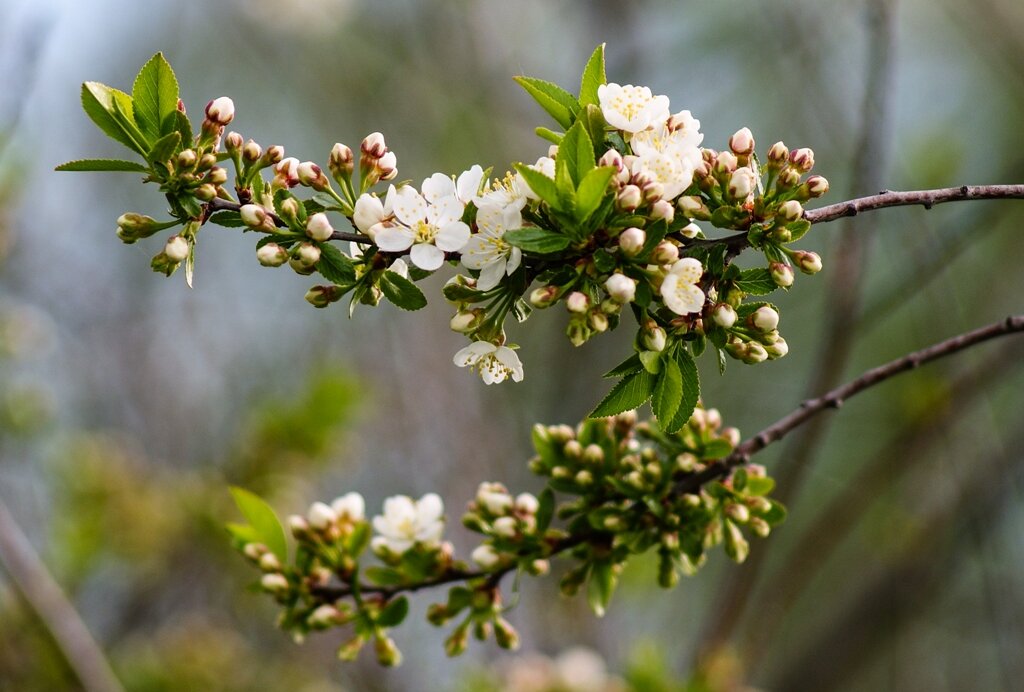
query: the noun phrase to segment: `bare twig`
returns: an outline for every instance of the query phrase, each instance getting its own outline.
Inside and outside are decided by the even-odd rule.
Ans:
[[[85,689],[91,692],[116,692],[123,689],[89,630],[35,552],[24,534],[5,505],[0,501],[0,560],[20,593],[53,637],[67,662]]]
[[[883,191],[878,194],[845,201],[805,212],[803,217],[812,223],[824,223],[847,217],[855,216],[862,212],[891,207],[920,205],[928,209],[937,204],[955,201],[990,199],[1024,199],[1024,185],[977,185],[902,192],[896,191]]]

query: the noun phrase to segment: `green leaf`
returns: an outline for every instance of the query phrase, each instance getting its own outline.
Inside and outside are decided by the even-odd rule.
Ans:
[[[780,503],[774,500],[769,500],[771,507],[767,512],[761,514],[761,517],[771,525],[774,526],[781,523],[786,519],[787,511],[785,507]]]
[[[584,222],[598,209],[608,190],[610,181],[616,170],[612,167],[602,167],[592,169],[584,176],[577,189],[576,202],[576,217],[580,223]]]
[[[142,132],[149,141],[153,141],[175,129],[176,123],[172,115],[176,112],[179,95],[178,83],[172,68],[161,53],[157,53],[142,67],[135,80],[132,92],[134,118]]]
[[[193,133],[191,123],[185,113],[176,110],[172,118],[174,129],[180,133],[182,138],[182,142],[191,144],[193,140]]]
[[[652,409],[659,421],[672,421],[675,414],[679,407],[682,400],[683,392],[682,374],[676,360],[671,358],[665,358],[651,399]],[[666,430],[666,432],[674,432],[674,430]]]
[[[539,171],[517,162],[514,166],[515,170],[520,174],[531,189],[539,198],[554,207],[558,208],[558,193],[555,181]]]
[[[413,283],[396,272],[386,270],[382,273],[379,283],[379,287],[386,298],[399,308],[411,311],[421,309],[428,303],[421,290]]]
[[[136,142],[116,116],[115,102],[120,103],[122,111],[126,110],[131,113],[132,104],[131,97],[125,93],[97,82],[86,82],[82,84],[81,97],[82,106],[89,118],[108,136],[140,154],[145,157],[147,151]]]
[[[668,225],[666,221],[662,219],[649,225],[645,230],[646,238],[644,245],[637,255],[638,261],[644,261],[648,260],[655,249],[664,238],[668,230]]]
[[[680,430],[687,422],[692,414],[700,395],[700,387],[698,370],[693,359],[685,349],[677,348],[675,355],[675,361],[679,368],[682,385],[682,395],[678,407],[670,421],[664,421],[659,419],[659,423],[665,432],[674,432]]]
[[[110,159],[80,159],[61,164],[54,169],[58,171],[87,172],[122,172],[147,173],[149,169],[141,164],[129,161]]]
[[[564,128],[570,127],[575,116],[579,110],[579,103],[573,95],[553,83],[540,79],[522,76],[518,76],[513,79],[528,92],[538,103],[550,115]]]
[[[716,439],[710,441],[704,445],[701,456],[701,460],[709,461],[721,459],[727,456],[733,451],[733,447],[728,441],[720,439]]]
[[[769,477],[760,477],[748,476],[747,486],[745,490],[747,494],[757,496],[764,496],[769,494],[775,488],[775,481]]]
[[[615,588],[615,578],[611,563],[607,561],[594,562],[588,586],[588,602],[597,617],[603,617],[605,613]]]
[[[791,232],[791,242],[798,240],[804,236],[811,229],[811,222],[805,219],[799,219],[790,223],[785,227]]]
[[[475,303],[484,300],[484,292],[482,291],[452,282],[445,285],[442,290],[444,297],[451,302],[464,302]]]
[[[554,491],[550,488],[546,488],[540,493],[538,508],[536,515],[536,524],[538,533],[542,533],[547,529],[550,524],[554,514],[555,502]]]
[[[233,228],[246,226],[241,219],[239,212],[227,210],[214,213],[206,221],[225,227],[229,227]]]
[[[639,353],[639,357],[644,369],[653,375],[657,375],[661,372],[663,352],[644,350]]]
[[[595,156],[599,158],[605,153],[606,128],[607,124],[602,111],[597,105],[591,104],[587,104],[577,119],[582,122],[592,142]]]
[[[581,81],[579,103],[583,106],[590,104],[598,104],[598,87],[607,82],[605,66],[605,44],[601,43],[594,51],[585,66]]]
[[[567,248],[571,240],[565,235],[544,229],[530,228],[513,229],[506,231],[503,237],[506,242],[527,252],[543,255],[558,252]]]
[[[642,370],[643,368],[639,355],[635,353],[614,368],[603,375],[602,378],[616,378]]]
[[[392,600],[380,613],[376,619],[376,624],[382,627],[394,627],[401,624],[407,616],[409,609],[408,599],[404,596],[401,596]]]
[[[771,277],[770,271],[766,268],[755,268],[742,271],[739,278],[735,282],[735,286],[740,290],[752,295],[766,295],[771,293],[779,287],[777,285]]]
[[[181,135],[178,131],[173,131],[158,139],[152,147],[147,158],[152,164],[161,163],[166,163],[179,151],[181,140]]]
[[[590,418],[595,418],[613,415],[637,408],[647,401],[652,395],[655,385],[655,376],[643,369],[621,379],[589,415]]]
[[[354,265],[350,259],[335,246],[325,242],[320,244],[321,256],[316,266],[319,273],[327,279],[338,285],[346,285],[354,283],[356,278]]]
[[[372,582],[381,586],[395,586],[403,584],[405,580],[404,574],[394,568],[377,566],[371,566],[363,570],[363,574]]]
[[[226,528],[231,535],[239,544],[244,545],[250,543],[259,543],[261,540],[257,531],[250,524],[231,523],[227,523]]]
[[[565,162],[571,178],[575,186],[579,187],[585,175],[595,168],[595,159],[592,141],[582,121],[577,121],[566,133],[558,150],[557,163]]]
[[[542,138],[557,145],[559,145],[564,135],[563,133],[559,133],[543,127],[535,127],[535,134]]]
[[[287,561],[287,544],[284,530],[273,509],[263,499],[251,492],[240,487],[232,486],[230,490],[236,504],[245,518],[256,531],[260,541],[268,547],[279,559],[282,563]]]

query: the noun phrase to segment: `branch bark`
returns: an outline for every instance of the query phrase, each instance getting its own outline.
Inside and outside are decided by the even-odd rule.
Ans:
[[[956,187],[911,191],[883,191],[877,194],[841,202],[812,210],[805,211],[804,218],[813,224],[830,222],[842,218],[855,216],[862,212],[898,206],[922,206],[926,209],[931,209],[934,205],[954,201],[1006,199],[1024,199],[1024,185],[965,185]]]

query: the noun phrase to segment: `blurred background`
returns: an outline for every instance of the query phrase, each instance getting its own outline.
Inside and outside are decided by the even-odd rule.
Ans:
[[[215,226],[203,233],[194,291],[148,270],[155,244],[121,245],[113,222],[124,210],[162,215],[161,197],[129,175],[53,173],[54,166],[68,159],[123,155],[82,114],[77,95],[84,79],[127,88],[140,65],[159,49],[172,61],[191,114],[217,95],[231,95],[238,109],[234,130],[322,164],[335,140],[354,146],[370,131],[383,130],[404,179],[537,158],[548,147],[531,132],[546,117],[510,79],[525,72],[573,88],[593,46],[606,41],[610,80],[650,85],[699,117],[708,147],[722,148],[734,130],[750,125],[762,151],[774,141],[811,148],[833,188],[825,203],[886,189],[1024,181],[1024,6],[1016,0],[797,0],[778,2],[483,0],[181,0],[0,0],[0,632],[0,690],[58,690],[82,686],[61,648],[62,635],[103,656],[121,684],[132,690],[1011,690],[1024,678],[1023,344],[1013,338],[983,346],[874,388],[758,457],[776,475],[791,518],[738,567],[717,553],[699,575],[662,594],[651,564],[633,564],[605,619],[596,621],[582,599],[560,599],[555,578],[529,581],[511,618],[524,637],[515,657],[483,644],[456,660],[444,658],[439,633],[415,616],[396,635],[407,660],[398,670],[381,670],[370,658],[342,665],[332,655],[345,633],[319,634],[300,647],[275,628],[272,601],[244,589],[255,574],[229,547],[222,523],[237,519],[225,487],[231,482],[261,493],[284,515],[353,489],[365,494],[372,512],[386,495],[442,492],[454,520],[481,480],[500,480],[517,491],[539,489],[526,470],[531,422],[574,423],[604,394],[600,373],[621,360],[633,336],[625,329],[574,350],[563,336],[564,314],[535,313],[527,334],[513,327],[528,374],[523,384],[488,387],[450,362],[463,337],[448,330],[441,275],[424,285],[432,304],[424,311],[312,309],[303,300],[309,279],[258,267],[251,239]],[[826,270],[778,299],[791,356],[753,369],[734,362],[724,377],[703,361],[704,401],[749,436],[786,413],[805,398],[915,348],[1022,311],[1024,203],[982,202],[879,212],[817,227],[800,244],[823,255]],[[464,551],[472,540],[454,521],[448,535]],[[422,617],[428,594],[413,601]]]

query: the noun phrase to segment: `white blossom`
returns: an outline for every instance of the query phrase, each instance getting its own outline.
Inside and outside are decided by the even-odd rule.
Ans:
[[[513,498],[506,488],[500,483],[483,482],[478,488],[476,496],[476,502],[490,513],[494,515],[502,515],[512,508],[514,502]]]
[[[378,535],[373,538],[372,547],[375,552],[388,554],[399,555],[404,553],[415,545],[431,548],[439,547],[444,525],[442,500],[436,493],[429,493],[416,502],[407,496],[398,495],[387,498],[383,506],[383,514],[373,517],[373,526]]]
[[[316,502],[312,504],[307,513],[307,518],[310,526],[318,530],[324,530],[330,525],[337,521],[337,514],[330,506],[322,502]]]
[[[705,294],[697,285],[703,273],[703,267],[699,260],[691,257],[685,257],[675,262],[662,282],[660,293],[666,306],[675,313],[685,315],[700,311],[703,307],[705,300]]]
[[[464,205],[454,196],[443,197],[431,203],[411,186],[399,188],[393,196],[389,191],[389,199],[393,197],[392,206],[396,223],[379,228],[374,239],[379,248],[386,252],[402,252],[409,249],[412,263],[422,269],[429,271],[437,270],[445,261],[445,252],[459,252],[470,238],[470,229],[461,219]]]
[[[389,189],[383,201],[374,194],[364,193],[357,199],[354,208],[353,221],[357,229],[373,239],[380,230],[386,227],[393,218],[393,202],[396,192],[393,184]]]
[[[361,494],[354,492],[350,492],[337,498],[330,504],[331,508],[337,516],[338,520],[353,523],[364,520],[365,516],[365,501]]]
[[[485,384],[499,383],[510,377],[513,381],[518,382],[522,381],[524,377],[524,370],[521,362],[514,350],[505,346],[497,346],[492,343],[484,341],[477,341],[457,351],[453,360],[458,367],[468,367],[478,370]]]
[[[662,125],[669,117],[669,98],[663,95],[654,96],[649,87],[628,85],[622,86],[612,83],[599,86],[598,91],[599,105],[607,122],[615,128],[628,133],[637,133],[650,127]]]
[[[503,276],[510,275],[519,267],[522,257],[522,250],[507,243],[503,237],[507,230],[520,228],[523,224],[519,208],[511,205],[502,208],[488,204],[483,204],[478,211],[476,219],[478,233],[472,235],[462,250],[461,257],[462,264],[467,268],[481,271],[476,286],[478,290],[487,291],[497,286]]]
[[[478,195],[483,179],[483,170],[478,164],[460,174],[456,180],[451,176],[440,173],[435,173],[423,181],[421,188],[423,197],[430,203],[435,203],[446,197],[455,197],[464,206],[471,202],[477,203],[479,199]]]
[[[545,156],[538,159],[536,163],[527,167],[539,172],[548,177],[553,179],[555,175],[556,164],[553,158]],[[539,195],[536,194],[525,180],[517,172],[516,177],[521,184],[526,197],[533,200],[539,199]]]
[[[486,570],[495,566],[500,562],[501,558],[498,552],[490,544],[482,544],[473,550],[471,556],[473,560],[482,568]]]

